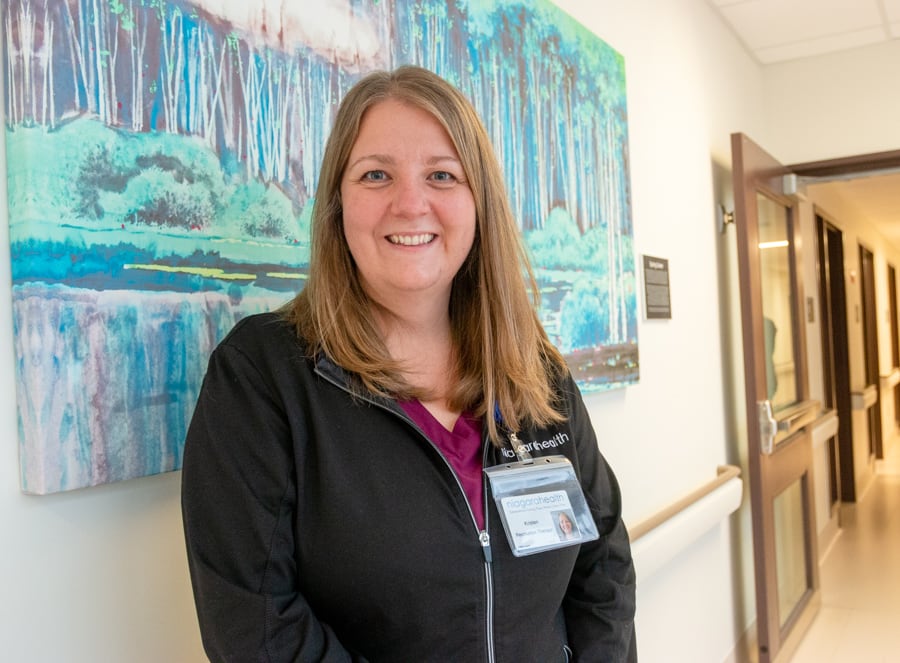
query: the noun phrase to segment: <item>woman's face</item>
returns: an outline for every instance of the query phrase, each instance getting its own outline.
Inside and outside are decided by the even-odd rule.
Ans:
[[[570,534],[572,531],[572,524],[570,520],[564,513],[559,513],[559,525],[561,530],[566,534]]]
[[[475,234],[475,203],[458,155],[449,136],[439,122],[429,112],[395,100],[387,100],[370,107],[364,115],[341,182],[344,234],[366,292],[379,303],[391,309],[415,296],[449,300],[452,281],[471,249]]]

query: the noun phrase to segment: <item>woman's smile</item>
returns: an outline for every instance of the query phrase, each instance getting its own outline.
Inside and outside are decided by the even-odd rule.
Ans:
[[[435,235],[430,233],[422,233],[424,234],[410,235],[392,235],[388,236],[388,240],[393,244],[407,246],[419,246],[431,243],[435,239]]]

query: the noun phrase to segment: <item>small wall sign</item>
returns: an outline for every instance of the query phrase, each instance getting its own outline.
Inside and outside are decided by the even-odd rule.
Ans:
[[[644,291],[645,315],[646,319],[671,319],[671,307],[668,260],[661,258],[643,255]]]

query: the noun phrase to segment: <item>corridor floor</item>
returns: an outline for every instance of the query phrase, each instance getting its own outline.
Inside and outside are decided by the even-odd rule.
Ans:
[[[891,456],[878,463],[876,478],[858,503],[842,508],[842,531],[820,566],[821,594],[821,608],[790,663],[900,663],[900,445],[895,444]]]

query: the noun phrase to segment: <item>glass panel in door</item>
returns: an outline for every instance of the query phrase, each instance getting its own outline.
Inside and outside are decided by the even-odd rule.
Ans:
[[[757,193],[757,203],[759,230],[760,280],[763,312],[763,334],[765,342],[766,362],[767,395],[772,404],[773,411],[777,412],[797,402],[796,368],[794,338],[793,310],[795,306],[791,274],[791,231],[788,209],[764,195]]]
[[[774,512],[777,586],[779,625],[783,628],[798,607],[809,589],[809,571],[807,567],[808,561],[805,541],[806,521],[804,510],[803,477],[795,481],[777,496],[774,501]]]

